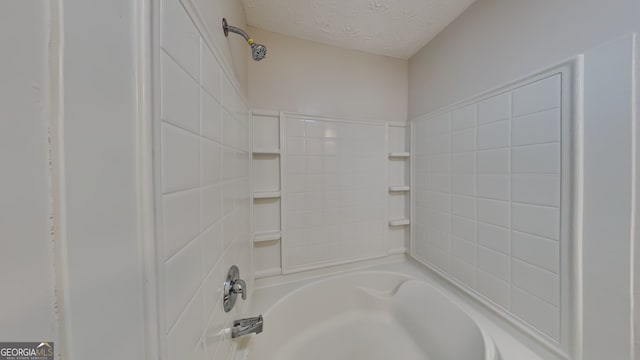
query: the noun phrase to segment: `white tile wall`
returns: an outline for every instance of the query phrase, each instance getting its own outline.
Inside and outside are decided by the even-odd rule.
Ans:
[[[163,338],[166,359],[226,359],[232,352],[233,343],[219,335],[220,330],[240,315],[244,302],[240,301],[235,310],[223,315],[221,288],[226,271],[231,264],[238,264],[242,277],[248,280],[253,278],[251,255],[250,183],[250,146],[251,132],[248,108],[233,86],[232,82],[202,38],[198,30],[178,0],[163,0],[160,49],[160,116],[156,124],[160,129],[161,136],[156,149],[160,177],[156,180],[159,185],[157,197],[161,205],[158,214],[162,254],[159,260]]]
[[[387,141],[386,126],[378,124],[366,124],[301,117],[288,114],[281,119],[284,134],[283,153],[285,157],[282,200],[283,212],[282,252],[283,272],[292,272],[336,263],[368,258],[386,254],[388,241],[387,232],[387,146],[380,146]]]
[[[422,118],[414,121],[415,181],[413,188],[415,196],[414,253],[417,258],[444,272],[474,292],[498,305],[554,340],[559,341],[560,317],[560,263],[561,115],[561,75],[555,75],[432,118]]]

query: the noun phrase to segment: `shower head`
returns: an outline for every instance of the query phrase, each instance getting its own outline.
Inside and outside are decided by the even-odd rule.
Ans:
[[[250,46],[252,50],[252,59],[255,61],[259,61],[265,58],[267,51],[266,46],[259,44],[255,43],[254,41],[246,32],[239,28],[229,25],[224,17],[222,20],[222,25],[225,36],[228,37],[228,33],[231,32],[241,35],[247,42]]]

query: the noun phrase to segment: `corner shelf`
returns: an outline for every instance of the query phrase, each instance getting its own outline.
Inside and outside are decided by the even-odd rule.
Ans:
[[[410,157],[410,153],[408,152],[390,152],[389,154],[389,158],[392,159],[405,159]]]
[[[281,197],[281,193],[278,191],[271,192],[261,191],[257,191],[259,192],[254,192],[254,199],[268,199],[279,198]]]
[[[253,155],[271,155],[275,156],[280,155],[281,152],[280,149],[254,149],[253,151]]]
[[[389,187],[389,192],[406,192],[410,191],[410,186],[408,185],[392,185],[390,186]]]
[[[394,219],[389,221],[389,226],[395,227],[398,226],[405,226],[410,225],[410,220],[408,219]]]
[[[275,231],[273,232],[265,232],[255,233],[254,236],[254,243],[276,241],[280,240],[282,236],[280,231]]]

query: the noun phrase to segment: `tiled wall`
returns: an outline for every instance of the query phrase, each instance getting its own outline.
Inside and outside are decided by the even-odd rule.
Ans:
[[[560,340],[561,302],[561,268],[560,264],[561,240],[561,139],[561,78],[558,74],[433,117],[414,120],[415,184],[415,232],[414,255],[467,288],[521,319],[555,341]]]
[[[305,118],[289,115],[281,119],[284,129],[283,157],[284,161],[282,204],[283,208],[283,272],[289,272],[378,256],[387,255],[387,134],[385,125],[334,121],[311,117]]]
[[[158,52],[160,67],[160,117],[155,121],[161,137],[155,143],[159,171],[156,186],[158,210],[157,221],[159,256],[159,285],[163,359],[227,359],[233,351],[233,343],[218,334],[223,327],[230,327],[231,321],[240,317],[245,302],[240,300],[233,311],[225,314],[222,309],[221,286],[230,265],[237,264],[241,271],[241,277],[249,282],[253,277],[251,256],[250,185],[250,165],[251,131],[248,107],[237,91],[236,80],[224,68],[202,37],[196,26],[178,0],[162,0],[161,47]]]

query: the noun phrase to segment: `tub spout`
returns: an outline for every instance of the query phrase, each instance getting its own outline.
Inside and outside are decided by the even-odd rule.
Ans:
[[[247,318],[243,319],[235,320],[233,324],[232,333],[232,338],[236,338],[251,334],[253,333],[258,334],[263,331],[263,318],[261,314],[257,317]]]

